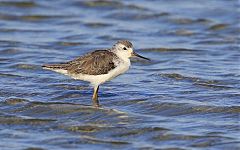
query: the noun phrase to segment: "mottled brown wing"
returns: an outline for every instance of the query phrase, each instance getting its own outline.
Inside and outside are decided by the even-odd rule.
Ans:
[[[91,53],[89,53],[85,55],[67,63],[69,65],[67,70],[68,70],[69,73],[75,74],[79,74],[79,73],[83,74],[94,75],[107,74],[108,72],[116,67],[113,61],[113,60],[117,58],[116,54],[106,50],[98,50]]]

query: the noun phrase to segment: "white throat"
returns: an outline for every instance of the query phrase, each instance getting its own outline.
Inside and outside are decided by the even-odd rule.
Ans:
[[[115,53],[121,60],[125,62],[130,63],[130,60],[128,56],[125,56],[127,55],[118,51],[115,52]]]

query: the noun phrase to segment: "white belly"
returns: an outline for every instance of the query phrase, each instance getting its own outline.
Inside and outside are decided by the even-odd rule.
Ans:
[[[93,75],[77,74],[71,74],[70,76],[75,79],[80,80],[86,81],[90,82],[93,86],[97,86],[116,77],[117,76],[124,73],[129,69],[130,65],[130,61],[128,62],[120,62],[117,66],[117,67],[112,70],[107,73],[109,74],[97,75]]]

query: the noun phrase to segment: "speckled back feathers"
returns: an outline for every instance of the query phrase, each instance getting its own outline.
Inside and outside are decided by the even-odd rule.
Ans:
[[[113,61],[118,58],[117,57],[116,54],[107,50],[97,50],[93,52],[92,52],[68,62],[60,64],[44,65],[43,68],[52,70],[56,70],[60,69],[65,70],[70,74],[78,74],[97,75],[106,74],[111,70],[115,68],[116,66]]]

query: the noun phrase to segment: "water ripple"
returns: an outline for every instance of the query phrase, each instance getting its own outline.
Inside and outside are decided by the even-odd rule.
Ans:
[[[0,140],[0,148],[6,150],[29,149],[180,149],[239,149],[239,115],[240,111],[239,102],[240,97],[239,48],[239,16],[237,1],[215,0],[210,1],[204,0],[199,3],[192,1],[181,1],[177,0],[165,1],[144,0],[140,1],[82,0],[63,1],[33,0],[6,0],[0,2]],[[132,58],[131,70],[117,78],[100,86],[99,97],[102,107],[98,109],[91,106],[92,88],[85,82],[75,80],[70,78],[41,68],[42,64],[65,62],[75,58],[93,50],[110,48],[119,39],[127,39],[132,42],[137,53],[150,58],[151,62]]]

